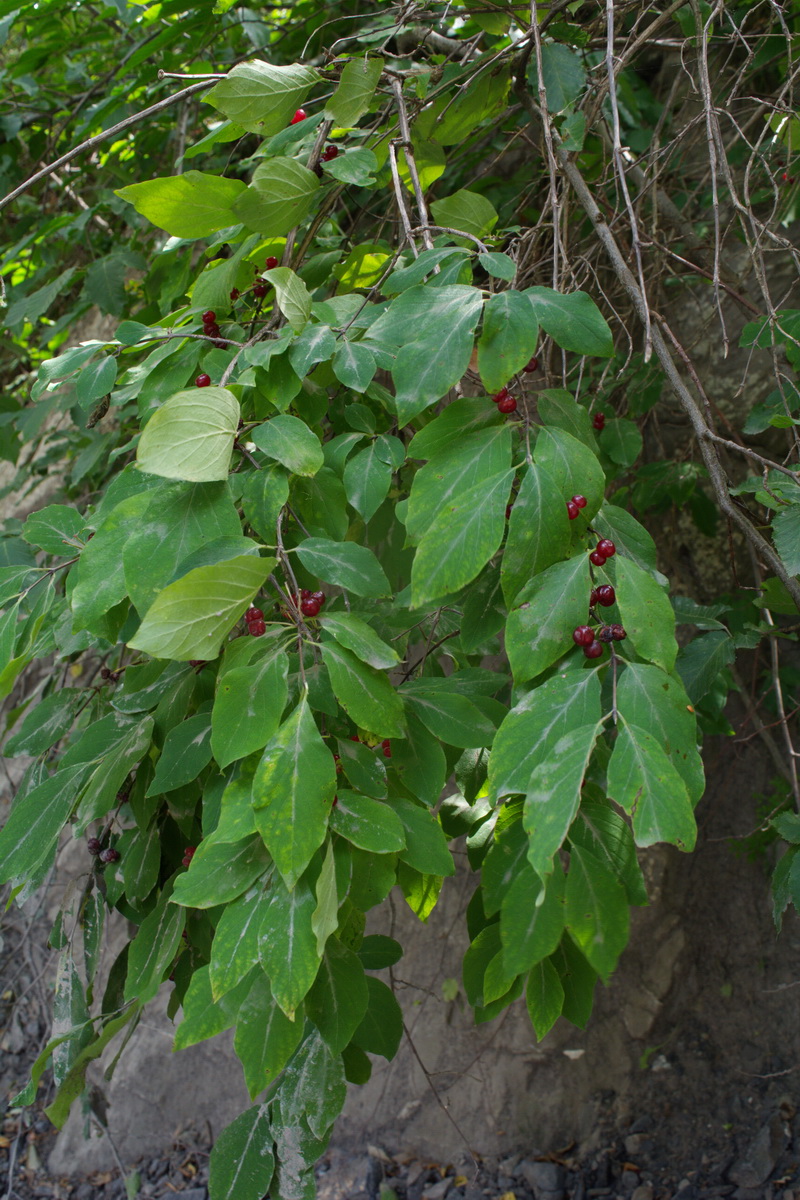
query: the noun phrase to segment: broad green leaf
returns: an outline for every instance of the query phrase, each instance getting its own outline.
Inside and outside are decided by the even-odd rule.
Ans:
[[[549,567],[534,578],[517,596],[516,606],[509,615],[506,632],[506,648],[515,681],[520,684],[535,677],[569,651],[576,649],[571,636],[573,628],[586,622],[591,585],[588,555],[580,554],[574,558]]]
[[[455,232],[462,231],[481,239],[489,234],[499,219],[496,209],[484,195],[467,189],[461,189],[448,196],[432,202],[431,211],[434,221],[441,226],[447,227]]]
[[[274,1169],[273,1140],[270,1126],[268,1106],[255,1105],[244,1112],[218,1134],[211,1152],[209,1164],[209,1188],[214,1200],[259,1200],[268,1192]]]
[[[370,666],[379,670],[387,670],[397,666],[400,660],[397,652],[379,637],[365,619],[353,613],[343,612],[327,614],[320,617],[320,624],[340,645],[345,647]]]
[[[383,69],[383,59],[379,57],[358,56],[347,62],[342,71],[339,83],[325,110],[325,115],[333,120],[338,126],[345,127],[354,126],[360,118],[369,108]]]
[[[397,871],[397,882],[410,909],[421,922],[425,923],[435,908],[440,895],[444,880],[439,876],[422,874],[407,864],[400,862]]]
[[[196,568],[160,592],[146,614],[137,632],[128,642],[129,646],[157,657],[183,661],[197,660],[210,661],[218,656],[223,639],[245,611],[275,565],[275,560],[242,555],[214,565]]]
[[[349,898],[357,908],[364,912],[385,900],[397,880],[397,858],[396,854],[386,855],[379,855],[354,848],[352,852],[352,877]]]
[[[663,841],[672,843],[685,852],[693,849],[696,838],[696,827],[690,799],[685,784],[657,739],[646,731],[621,719],[608,770],[608,788],[611,798],[632,815],[636,845],[647,846]]]
[[[252,1099],[267,1087],[284,1067],[303,1037],[303,1022],[289,1020],[274,1000],[266,977],[260,972],[255,975],[249,994],[242,1004],[237,1018],[234,1040],[234,1049],[242,1064],[247,1088]]]
[[[287,678],[288,661],[281,646],[277,651],[251,665],[233,668],[219,680],[211,720],[211,746],[215,760],[221,768],[264,747],[277,730],[288,696]]]
[[[680,647],[674,668],[685,686],[688,699],[697,704],[716,684],[722,672],[732,663],[735,657],[735,643],[727,630],[712,631],[694,639],[687,645]]]
[[[633,663],[627,663],[619,678],[617,689],[617,708],[625,720],[650,733],[660,745],[685,783],[690,798],[694,804],[702,797],[705,784],[703,765],[697,746],[697,732],[696,719],[686,694],[678,681],[655,666]]]
[[[390,1061],[396,1054],[403,1032],[403,1022],[401,1010],[391,990],[381,981],[369,975],[366,980],[368,991],[368,1005],[367,1010],[353,1037],[353,1041],[364,1050],[381,1055]]]
[[[568,551],[571,540],[571,524],[557,484],[543,465],[538,464],[528,468],[524,475],[517,495],[512,506],[500,575],[505,603],[511,605],[526,582],[563,557]]]
[[[34,756],[44,753],[67,734],[72,725],[76,711],[85,701],[83,690],[76,688],[67,688],[52,693],[39,703],[29,709],[19,729],[5,744],[5,753],[10,756],[22,754]]]
[[[144,1005],[155,996],[177,952],[185,922],[185,915],[179,906],[170,902],[173,898],[172,883],[168,882],[163,889],[156,905],[144,920],[130,946],[127,958],[127,972],[124,990],[124,1001],[137,1000],[139,1004]]]
[[[336,377],[343,385],[362,394],[372,381],[377,369],[375,357],[367,347],[358,342],[352,342],[345,339],[339,339],[333,359],[333,370]]]
[[[447,427],[446,447],[437,447],[429,462],[416,473],[412,485],[406,519],[407,539],[413,544],[419,542],[430,527],[432,522],[466,491],[482,484],[508,470],[511,465],[511,430],[507,425],[462,435],[457,432],[457,428]],[[415,458],[419,452],[427,458],[426,450],[414,450],[415,437],[410,448],[410,455]],[[453,405],[432,425],[437,425],[457,405]]]
[[[404,740],[396,742],[393,747],[392,768],[405,787],[428,807],[433,807],[438,801],[444,787],[448,771],[445,755],[437,737],[432,735],[423,723],[416,718],[410,709],[407,716],[408,735]],[[470,712],[470,724],[476,715]],[[467,735],[472,738],[474,733]]]
[[[560,113],[574,104],[582,94],[586,81],[586,71],[578,55],[567,46],[558,42],[547,42],[542,47],[541,55],[542,63],[542,79],[545,87],[548,110],[552,113]],[[535,78],[535,62],[532,72]]]
[[[589,768],[589,764],[596,740],[603,726],[599,721],[572,730],[548,748],[546,756],[534,769],[525,794],[523,825],[529,837],[528,861],[543,881],[553,869],[553,857],[562,846],[580,804],[581,788]]]
[[[289,351],[289,357],[294,369],[301,378],[305,377],[314,366],[331,358],[336,348],[336,340],[330,327],[322,324],[311,324],[306,326],[293,343]]]
[[[107,1020],[98,1036],[82,1050],[61,1086],[54,1100],[45,1110],[46,1117],[59,1129],[63,1128],[73,1103],[86,1091],[86,1071],[91,1063],[100,1057],[108,1044],[140,1011],[140,1003],[135,1003],[128,1006],[120,1015]]]
[[[597,974],[570,937],[565,934],[558,949],[547,961],[552,963],[558,973],[564,994],[562,1012],[567,1019],[580,1028],[585,1028],[592,1011],[594,990],[597,980]]]
[[[55,978],[51,1038],[59,1040],[52,1051],[53,1076],[56,1086],[60,1086],[82,1050],[92,1039],[92,1030],[89,1021],[89,1012],[83,986],[74,961],[71,948],[67,947],[60,953]]]
[[[258,932],[266,901],[262,887],[257,885],[225,906],[216,929],[212,943],[209,976],[212,995],[216,1001],[239,984],[259,962]]]
[[[289,498],[289,478],[284,468],[277,463],[268,463],[260,470],[251,472],[246,476],[242,496],[242,505],[245,517],[248,522],[269,547],[276,545],[276,523],[281,510]]]
[[[280,1112],[283,1121],[301,1126],[306,1123],[315,1137],[325,1139],[344,1104],[347,1093],[343,1064],[339,1055],[331,1050],[319,1032],[307,1029],[303,1042],[288,1065],[281,1083]]]
[[[564,991],[559,974],[549,957],[534,966],[529,974],[526,990],[526,1003],[529,1016],[538,1040],[543,1039],[561,1014],[564,1001]]]
[[[378,160],[374,152],[366,147],[358,147],[351,149],[345,149],[335,159],[321,162],[325,174],[341,182],[361,187],[375,184],[375,174],[378,168]],[[347,265],[339,277],[354,286],[367,286],[380,276],[382,267],[388,256],[381,257],[377,254],[368,253],[359,256],[360,247],[350,253]],[[361,270],[354,269],[359,257]]]
[[[344,469],[343,480],[348,501],[364,520],[369,521],[375,514],[387,496],[391,483],[393,471],[391,465],[383,461],[379,456],[377,442],[372,442],[349,460]]]
[[[393,797],[392,806],[405,831],[406,847],[398,853],[401,860],[422,874],[443,877],[454,874],[455,868],[452,856],[438,818],[429,810],[401,797]]]
[[[617,553],[630,559],[643,569],[655,573],[657,569],[655,543],[646,529],[628,511],[611,504],[605,503],[593,519],[594,526],[601,537],[614,541]]]
[[[521,873],[530,877],[531,869],[526,861],[528,845],[528,840],[521,822],[521,805],[516,802],[501,809],[504,824],[498,828],[499,823],[494,825],[494,835],[481,865],[481,901],[484,917],[491,917],[499,912],[504,899],[514,879]],[[540,892],[541,885],[534,875],[532,889],[533,898]]]
[[[516,273],[516,264],[507,254],[495,252],[479,253],[478,260],[483,269],[491,276],[509,282],[514,280]]]
[[[490,296],[484,307],[482,332],[478,344],[478,367],[481,379],[488,392],[494,393],[507,384],[529,361],[536,350],[539,334],[538,323],[531,315],[531,306],[528,297],[513,288]]]
[[[462,267],[467,260],[470,251],[456,247],[444,247],[436,249],[422,251],[416,258],[412,258],[408,265],[396,268],[385,282],[382,289],[385,296],[393,296],[423,282],[427,276],[431,275],[437,266],[441,267],[445,263],[457,260]],[[440,160],[444,163],[443,153]]]
[[[356,955],[336,938],[331,938],[328,943],[315,981],[306,999],[306,1014],[316,1027],[333,1054],[340,1054],[352,1037],[365,1015],[369,997],[364,968]]]
[[[331,685],[338,701],[356,725],[382,737],[405,737],[405,728],[403,706],[401,698],[384,673],[366,665],[355,654],[333,641],[325,641],[321,646],[323,660],[330,676]]]
[[[111,717],[114,727],[114,735],[109,744],[104,745],[97,755],[86,759],[87,777],[79,795],[75,829],[76,833],[83,832],[89,822],[101,817],[114,806],[116,797],[131,770],[142,760],[150,745],[154,722],[149,716],[131,722],[115,714]],[[96,723],[95,729],[102,727],[105,718]],[[61,762],[66,763],[70,755],[69,751]]]
[[[289,267],[276,267],[264,272],[262,277],[275,287],[278,307],[295,333],[300,333],[308,322],[311,310],[312,298],[303,281]]]
[[[601,978],[606,982],[616,966],[620,954],[627,944],[629,933],[629,905],[624,889],[615,876],[601,861],[583,847],[573,844],[565,894],[565,923],[570,935]]]
[[[204,713],[187,718],[169,731],[156,766],[155,774],[146,795],[153,796],[172,791],[194,780],[211,759],[211,727],[208,714]]]
[[[348,738],[338,738],[337,743],[339,759],[337,770],[341,770],[352,787],[364,795],[378,799],[385,799],[388,792],[388,784],[383,750],[380,746],[373,748],[364,743]],[[402,745],[397,740],[394,745]]]
[[[462,974],[465,993],[470,1004],[474,1007],[483,1008],[487,1002],[484,993],[484,989],[487,970],[492,961],[501,958],[500,928],[496,922],[483,928],[471,942],[464,956]]]
[[[593,517],[603,502],[605,477],[595,453],[575,437],[559,428],[544,428],[537,438],[534,454],[536,465],[544,467],[565,504],[573,494],[583,494],[587,500],[587,506],[581,510],[576,521],[571,523],[583,531],[587,521]]]
[[[288,125],[295,111],[320,77],[313,68],[297,64],[284,66],[259,60],[254,60],[234,66],[223,79],[204,95],[203,99],[221,112],[237,126],[263,138],[277,133]]]
[[[260,961],[268,977],[275,1001],[286,1015],[294,1021],[295,1011],[304,999],[316,976],[321,956],[313,924],[316,900],[306,881],[299,882],[290,892],[280,878],[274,877],[267,895],[258,934]]]
[[[467,749],[475,747],[491,745],[495,734],[495,726],[476,704],[466,696],[453,693],[419,690],[413,682],[402,687],[401,695],[411,705],[411,710],[434,735],[446,744]]]
[[[537,407],[540,419],[545,426],[562,430],[583,443],[592,451],[596,453],[597,445],[596,438],[592,428],[589,412],[583,405],[579,404],[571,393],[563,389],[545,389],[537,394]]]
[[[626,418],[615,418],[607,420],[599,440],[603,450],[614,463],[624,468],[632,467],[641,453],[643,446],[643,438],[638,426],[632,421]]]
[[[432,523],[419,542],[411,573],[412,607],[420,607],[461,588],[477,577],[487,562],[499,548],[505,531],[505,509],[514,475],[513,468],[493,476],[450,498],[437,512]]]
[[[240,221],[248,228],[268,237],[280,237],[305,220],[314,205],[321,183],[314,173],[295,159],[287,158],[271,158],[260,163],[253,174],[250,186],[238,196],[233,206],[233,222]]]
[[[76,394],[79,404],[84,410],[89,409],[101,399],[111,393],[117,377],[117,359],[107,355],[99,358],[83,369],[78,375],[76,385]]]
[[[372,551],[367,547],[351,542],[338,542],[318,537],[306,538],[297,546],[296,552],[305,569],[326,583],[340,587],[362,597],[379,598],[390,595],[391,589],[383,569]]]
[[[122,856],[122,868],[126,894],[128,898],[134,905],[145,901],[158,882],[161,863],[161,842],[162,832],[155,820],[148,828],[135,831]]]
[[[173,1050],[179,1050],[211,1038],[235,1025],[239,1009],[251,986],[250,980],[243,980],[237,988],[216,999],[212,995],[208,964],[194,970],[182,1004],[183,1018],[176,1031],[173,1046]]]
[[[610,357],[613,353],[613,338],[610,328],[594,302],[587,293],[580,291],[564,294],[559,293],[548,287],[534,286],[525,291],[532,305],[535,318],[541,327],[562,349],[584,355]]]
[[[800,505],[793,504],[779,510],[773,517],[772,524],[772,530],[775,547],[782,559],[789,575],[800,575]]]
[[[322,957],[326,943],[331,935],[336,932],[338,925],[338,913],[339,905],[333,842],[329,842],[317,882],[315,892],[317,903],[311,922],[316,939],[318,956]]]
[[[137,450],[137,463],[142,470],[162,477],[198,482],[207,482],[227,479],[240,414],[239,403],[228,389],[217,387],[189,389],[176,393],[154,412],[142,433]]]
[[[403,947],[394,939],[382,934],[372,934],[364,937],[358,949],[358,956],[365,970],[381,970],[395,965],[403,956]]]
[[[487,405],[486,400],[462,398],[454,401],[414,436],[408,446],[408,457],[428,460],[453,449],[453,438],[464,439],[469,435],[491,426],[505,429],[505,422],[493,405]]]
[[[266,746],[253,781],[253,804],[256,810],[256,824],[288,888],[293,888],[324,839],[330,806],[336,788],[336,776],[333,758],[319,733],[305,696],[295,710]]]
[[[323,464],[324,458],[321,445],[318,438],[303,421],[289,415],[280,414],[251,431],[251,438],[259,448],[270,457],[281,463],[294,474],[303,475],[314,475]]]
[[[250,888],[254,881],[264,874],[269,864],[269,858],[258,836],[251,835],[236,843],[201,842],[194,855],[188,870],[176,877],[172,898],[176,904],[189,908],[209,908],[232,901]]]
[[[247,187],[241,180],[208,173],[191,170],[179,175],[157,178],[117,189],[115,194],[132,204],[136,210],[154,225],[176,237],[191,239],[204,238],[221,229],[236,224],[233,208],[235,202]]]
[[[85,541],[87,531],[85,518],[75,509],[66,505],[50,505],[27,517],[21,536],[28,543],[43,550],[47,553],[64,558],[71,557],[75,554],[76,544]]]
[[[667,594],[650,574],[622,555],[614,558],[617,601],[622,623],[637,654],[668,672],[674,668],[677,652],[677,644],[675,640],[675,617]]]
[[[78,562],[68,577],[67,591],[73,615],[73,631],[87,629],[101,636],[108,631],[104,623],[105,615],[127,595],[121,550],[129,536],[133,536],[141,526],[143,515],[149,505],[150,497],[145,493],[127,497],[112,509],[93,538],[85,545]]]
[[[512,978],[527,971],[550,956],[556,949],[563,933],[565,917],[564,902],[564,876],[560,869],[553,870],[543,890],[539,878],[528,864],[524,863],[519,872],[512,881],[502,902],[500,928],[504,966],[507,975]]]
[[[626,890],[628,903],[632,905],[647,905],[648,899],[642,872],[638,863],[633,836],[629,825],[610,804],[584,799],[569,832],[570,843],[581,845],[607,866],[615,875]]]
[[[351,791],[339,791],[330,819],[331,829],[359,848],[378,854],[386,854],[403,850],[406,845],[406,837],[401,819],[391,806]]]

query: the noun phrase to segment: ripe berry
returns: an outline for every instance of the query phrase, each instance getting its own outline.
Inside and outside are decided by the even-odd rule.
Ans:
[[[498,401],[497,405],[498,411],[504,414],[510,414],[517,410],[517,400],[512,396],[507,396],[507,397]]]
[[[204,326],[204,335],[211,338],[219,337],[221,332],[219,327],[216,323]]]
[[[267,295],[268,289],[267,285],[262,283],[254,285],[252,290],[253,292],[253,296],[258,299],[262,299]]]
[[[609,585],[601,585],[596,590],[596,602],[604,607],[610,607],[615,603],[616,595],[613,586]]]
[[[302,121],[307,118],[307,113],[300,107],[294,114],[290,122],[290,125],[293,125]]]
[[[190,846],[185,849],[181,864],[185,867],[189,866],[196,851],[195,847]]]
[[[248,624],[254,621],[259,621],[264,619],[263,611],[254,606],[250,606],[244,615],[245,620]]]
[[[249,631],[250,635],[256,637],[263,636],[266,631],[266,623],[262,620],[255,620],[249,623]]]
[[[323,161],[331,161],[338,157],[339,149],[336,145],[328,145],[325,149],[322,155]]]
[[[523,369],[525,373],[531,373],[537,370],[538,366],[538,359],[534,355]]]
[[[231,302],[235,302],[239,298],[240,294],[239,289],[234,287],[230,293],[230,298]]]
[[[609,539],[601,539],[597,545],[596,550],[607,558],[614,556],[616,552],[616,545]]]
[[[604,624],[597,633],[598,640],[604,643],[612,642],[613,638],[612,627]]]
[[[586,657],[590,659],[594,659],[599,657],[602,655],[603,649],[602,643],[598,641],[594,641],[583,648],[583,652]]]
[[[211,377],[207,374],[199,374],[195,381],[197,387],[206,387],[211,385]]]
[[[587,500],[585,496],[579,494],[572,497],[572,502],[580,509],[584,508],[587,504]]]
[[[119,850],[109,847],[99,852],[99,860],[104,863],[112,863],[117,861],[121,858]]]
[[[592,564],[599,567],[603,565],[606,561],[606,556],[597,549],[590,553],[589,557]]]
[[[596,431],[603,431],[605,424],[605,415],[599,411],[593,418],[593,426]]]
[[[202,314],[202,320],[204,324],[209,325],[216,325],[216,314],[214,310],[208,310]]]
[[[592,588],[589,602],[590,608],[598,603],[598,588]]]
[[[324,592],[320,591],[315,591],[310,594],[310,598],[318,602],[321,608],[325,601],[325,596]]]
[[[617,641],[626,640],[627,634],[623,626],[619,624],[612,624],[609,628],[611,632],[612,640]]]
[[[101,841],[96,837],[90,837],[87,842],[87,849],[90,854],[97,855],[101,852]]]
[[[300,601],[300,610],[304,616],[314,617],[318,615],[321,606],[319,600],[312,598]]]
[[[586,646],[591,644],[595,639],[594,631],[588,626],[577,626],[573,631],[572,637],[574,642],[580,646]]]
[[[103,667],[100,671],[100,677],[106,680],[110,678],[112,673],[108,667]]]
[[[571,500],[566,502],[568,517],[571,520],[577,519],[580,510],[573,500]]]
[[[503,387],[495,394],[491,398],[494,403],[498,404],[509,396],[509,392],[507,388]]]
[[[277,257],[273,256],[268,256],[265,260],[265,269],[274,269],[279,265],[279,261]]]
[[[385,758],[392,758],[391,742],[388,738],[382,741],[381,745],[383,754]]]

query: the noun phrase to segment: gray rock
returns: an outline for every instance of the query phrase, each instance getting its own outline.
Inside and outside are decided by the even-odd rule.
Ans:
[[[452,1185],[452,1177],[446,1177],[438,1182],[430,1184],[426,1184],[422,1193],[422,1200],[444,1200]]]
[[[95,1194],[95,1190],[92,1184],[85,1182],[78,1186],[77,1190],[72,1195],[71,1200],[92,1200]]]
[[[497,1167],[499,1175],[512,1176],[517,1174],[517,1169],[522,1157],[520,1154],[515,1154],[505,1158],[498,1162]]]
[[[741,1188],[749,1189],[756,1188],[765,1182],[772,1171],[787,1142],[783,1121],[777,1113],[761,1128],[744,1156],[732,1166],[729,1172],[729,1179]]]
[[[207,1190],[204,1186],[199,1188],[192,1188],[179,1193],[182,1200],[207,1200]]]
[[[525,1160],[519,1166],[517,1172],[534,1191],[537,1196],[543,1192],[556,1192],[563,1189],[565,1181],[565,1172],[564,1167],[557,1163]]]
[[[639,1176],[638,1172],[628,1170],[624,1170],[621,1179],[621,1186],[625,1192],[633,1192],[639,1183]]]
[[[634,1190],[631,1196],[631,1200],[653,1200],[653,1186],[649,1183],[642,1184],[639,1184]]]

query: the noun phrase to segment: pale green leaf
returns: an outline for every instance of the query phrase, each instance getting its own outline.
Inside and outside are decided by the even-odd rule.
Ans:
[[[277,133],[288,125],[295,111],[302,103],[310,90],[320,77],[313,68],[297,64],[283,66],[261,60],[254,60],[234,66],[225,77],[203,96],[204,101],[214,106],[239,127],[263,137]]]
[[[196,388],[178,392],[153,413],[142,433],[137,450],[137,463],[143,471],[168,478],[199,482],[206,482],[227,479],[240,413],[239,403],[229,390],[211,386],[203,389]]]
[[[177,237],[191,239],[206,237],[220,229],[236,224],[233,208],[235,201],[245,190],[246,185],[238,179],[191,170],[181,175],[158,178],[129,185],[117,190],[115,194],[132,204],[136,210],[154,225]]]

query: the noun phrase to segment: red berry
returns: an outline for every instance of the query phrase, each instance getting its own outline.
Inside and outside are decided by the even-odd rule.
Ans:
[[[300,589],[300,600],[306,600],[312,598],[312,592],[308,589]]]
[[[604,625],[599,629],[597,636],[598,640],[604,643],[607,643],[613,640],[612,626]]]
[[[221,332],[219,327],[216,323],[204,326],[204,335],[213,338],[219,337]]]
[[[391,742],[389,738],[383,740],[381,744],[384,757],[388,758],[392,758]]]
[[[195,383],[197,387],[205,387],[210,386],[212,382],[211,377],[207,374],[201,374],[196,377]]]
[[[594,631],[588,626],[577,626],[573,631],[572,637],[574,642],[580,646],[586,646],[591,644],[595,639]]]
[[[234,287],[230,293],[230,298],[231,302],[235,302],[239,298],[240,294],[239,289]]]
[[[507,396],[507,397],[498,401],[497,405],[498,411],[504,414],[510,414],[517,410],[517,400],[512,396]]]
[[[208,325],[212,325],[216,324],[216,314],[214,310],[208,310],[202,314],[202,320],[204,324]]]
[[[611,632],[612,640],[617,641],[626,640],[627,634],[623,626],[619,624],[612,624],[609,628]]]
[[[598,601],[598,588],[592,588],[589,603],[590,607],[594,606]]]
[[[244,615],[244,619],[248,623],[255,621],[264,619],[263,611],[257,607],[251,605]]]
[[[572,520],[577,519],[580,509],[572,500],[566,502],[566,506],[569,519]]]
[[[603,431],[605,424],[605,415],[599,411],[593,418],[593,426],[596,431]]]
[[[189,866],[196,851],[196,847],[190,846],[185,849],[182,861],[183,866],[187,867]]]
[[[594,641],[583,648],[583,652],[586,657],[590,659],[594,659],[599,657],[602,655],[603,649],[602,643],[598,641]]]
[[[319,603],[320,607],[324,604],[326,598],[324,592],[320,591],[316,591],[311,593],[311,598]]]
[[[255,620],[249,623],[249,631],[250,635],[256,637],[263,636],[266,631],[266,623],[262,620]]]
[[[104,863],[112,863],[117,861],[121,858],[119,850],[110,847],[99,852],[99,860]]]
[[[584,508],[587,504],[587,500],[585,496],[579,494],[572,497],[572,502],[580,509]]]
[[[302,121],[307,118],[307,113],[300,107],[294,114],[290,122],[290,125],[293,125]]]
[[[494,403],[498,404],[509,396],[509,392],[507,388],[503,387],[495,394],[491,398]]]
[[[310,597],[309,599],[300,601],[300,609],[303,615],[311,617],[316,617],[320,610],[320,602]]]
[[[525,373],[531,373],[536,371],[538,367],[538,359],[534,355],[523,369]]]
[[[604,607],[611,607],[615,602],[616,597],[615,590],[612,585],[601,585],[596,590],[596,602]]]
[[[597,545],[596,550],[601,553],[607,558],[614,556],[616,552],[616,547],[612,540],[606,539],[601,539]]]
[[[279,265],[279,261],[277,257],[273,256],[268,256],[265,260],[265,269],[274,269]]]
[[[263,283],[254,284],[252,291],[253,291],[253,296],[257,299],[262,299],[267,295],[268,289],[267,285]]]
[[[97,855],[101,852],[101,841],[96,837],[90,837],[87,842],[87,849],[90,854]]]
[[[788,181],[788,174],[787,172],[783,172],[781,178],[784,183]]]
[[[322,157],[323,161],[331,161],[338,157],[339,149],[336,145],[330,145],[325,148]]]
[[[606,556],[597,549],[590,553],[589,557],[592,564],[599,567],[603,565],[606,561]]]

